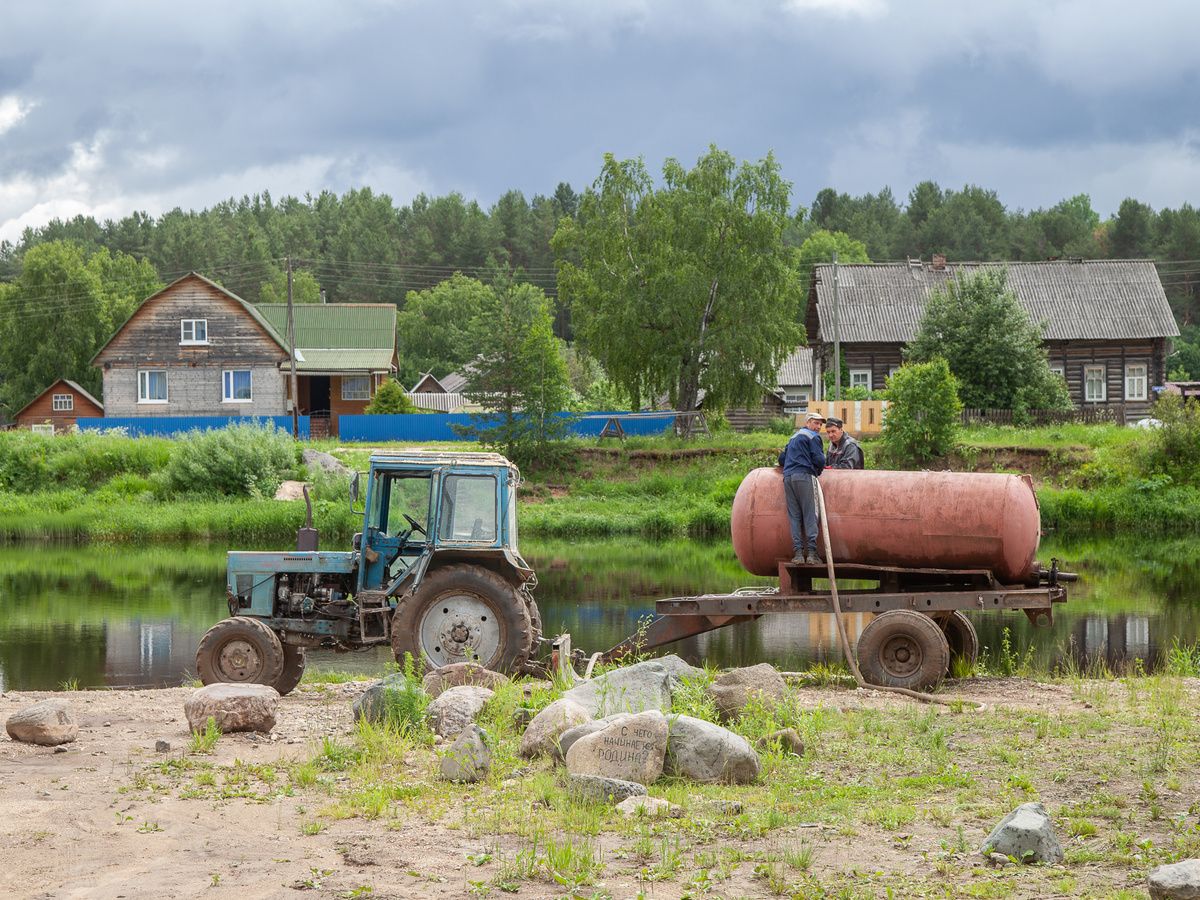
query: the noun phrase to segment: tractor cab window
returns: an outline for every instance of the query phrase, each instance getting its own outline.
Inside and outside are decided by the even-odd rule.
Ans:
[[[497,499],[497,484],[494,475],[463,475],[453,474],[447,476],[443,482],[439,528],[439,539],[448,542],[481,542],[491,544],[496,542],[498,530]]]
[[[393,537],[412,531],[409,542],[425,542],[428,527],[431,486],[432,482],[429,473],[417,474],[396,473],[389,476],[387,482],[386,517],[380,524],[380,532]],[[413,528],[413,520],[420,528]]]

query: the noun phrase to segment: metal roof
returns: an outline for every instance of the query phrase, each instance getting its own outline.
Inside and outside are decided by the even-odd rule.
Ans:
[[[314,349],[297,347],[297,372],[304,373],[330,372],[337,373],[358,371],[365,372],[389,372],[393,366],[393,351],[389,349]]]
[[[477,410],[482,407],[474,403],[462,393],[441,393],[423,392],[421,393],[407,393],[409,398],[417,408],[435,410],[448,413],[461,411],[465,409],[470,410]]]
[[[394,350],[396,333],[396,307],[391,304],[334,303],[330,304],[294,304],[293,309],[296,348],[353,349],[383,349]],[[260,304],[256,308],[286,340],[287,330],[287,304]]]
[[[914,338],[930,292],[943,286],[959,272],[974,272],[986,267],[1007,267],[1008,282],[1034,322],[1049,321],[1044,340],[1122,340],[1178,336],[1178,330],[1152,260],[1069,260],[1061,261],[993,263],[949,263],[937,270],[930,263],[856,264],[838,266],[838,313],[841,342],[908,343]],[[815,268],[819,336],[822,341],[832,341],[833,265],[819,264]]]
[[[813,353],[811,348],[801,347],[793,351],[780,367],[777,378],[779,387],[798,386],[811,386],[813,373]]]

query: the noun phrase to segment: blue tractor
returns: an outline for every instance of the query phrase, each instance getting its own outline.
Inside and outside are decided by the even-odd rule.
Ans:
[[[521,478],[518,468],[499,454],[407,451],[373,453],[366,473],[356,473],[350,490],[353,501],[364,505],[363,527],[348,551],[321,551],[311,524],[301,530],[296,552],[229,552],[227,589],[230,617],[215,624],[201,639],[195,663],[203,683],[256,683],[272,685],[283,695],[295,688],[303,675],[308,647],[353,651],[389,644],[400,663],[408,653],[428,668],[469,660],[505,674],[533,670],[541,632],[541,618],[532,594],[537,577],[518,552],[516,490]]]

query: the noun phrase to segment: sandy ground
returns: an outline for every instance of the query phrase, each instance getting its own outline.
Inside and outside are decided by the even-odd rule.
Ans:
[[[191,689],[4,694],[0,699],[0,718],[34,701],[52,696],[70,699],[80,722],[79,740],[63,748],[47,748],[0,739],[0,854],[7,865],[0,896],[19,898],[238,898],[476,896],[489,894],[481,885],[496,875],[495,861],[476,867],[467,857],[481,855],[481,839],[464,829],[429,825],[419,813],[400,823],[354,817],[336,820],[318,834],[305,833],[304,825],[328,798],[310,791],[260,800],[253,797],[180,796],[195,773],[181,780],[160,777],[163,761],[200,759],[217,767],[269,765],[311,757],[324,736],[346,739],[351,727],[350,702],[366,683],[315,688],[307,685],[281,702],[276,729],[269,735],[225,735],[210,756],[196,757],[187,749],[190,736],[182,706]],[[937,847],[935,838],[918,833],[909,845],[894,847],[891,835],[858,834],[853,840],[827,840],[820,848],[820,871],[912,865],[914,873],[932,868],[920,853]],[[579,896],[593,896],[678,898],[685,894],[683,879],[647,884],[638,879],[639,861],[621,859],[621,837],[604,831],[599,839],[608,854],[602,884],[587,886]],[[962,696],[1018,708],[1060,710],[1084,708],[1066,687],[1008,679],[963,682]],[[874,692],[804,688],[801,703],[838,707],[895,705],[910,701]],[[722,897],[765,896],[768,888],[749,863],[709,895]],[[521,881],[518,897],[562,897],[567,890],[550,880]],[[492,786],[465,786],[442,789],[469,804],[485,805]],[[732,842],[768,848],[779,836],[759,841],[717,829],[714,851]],[[417,766],[407,778],[433,780],[433,774]],[[155,751],[159,739],[172,744],[168,752]],[[807,823],[798,823],[791,833],[802,836]]]

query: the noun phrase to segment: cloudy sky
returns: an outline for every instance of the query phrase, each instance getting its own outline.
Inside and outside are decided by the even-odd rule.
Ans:
[[[889,187],[902,202],[921,179],[957,189],[969,183],[996,190],[1008,209],[1046,207],[1083,192],[1104,217],[1129,195],[1160,209],[1200,201],[1200,5],[1191,0],[954,0],[439,0],[340,0],[162,2],[157,0],[13,0],[5,3],[0,43],[0,239],[16,240],[23,228],[82,213],[102,219],[210,206],[223,199],[268,190],[276,197],[368,186],[405,205],[420,191],[439,196],[456,190],[488,207],[506,190],[550,194],[561,180],[580,190],[596,178],[603,153],[642,158],[655,173],[668,155],[692,164],[712,142],[746,160],[775,152],[801,206],[825,186],[856,195]]]

